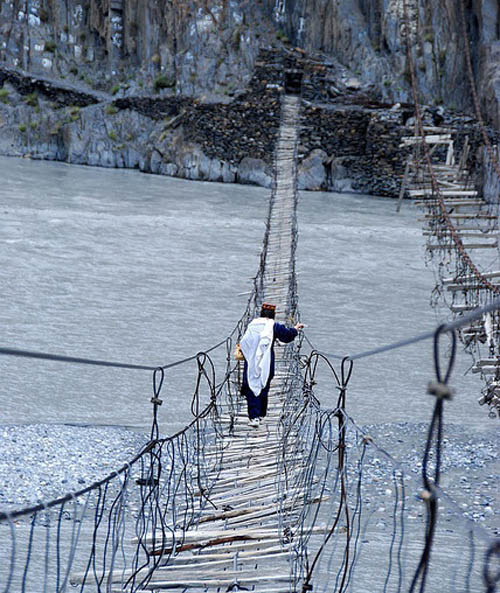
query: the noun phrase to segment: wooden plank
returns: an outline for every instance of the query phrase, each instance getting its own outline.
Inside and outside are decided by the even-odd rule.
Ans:
[[[455,164],[454,144],[453,140],[448,144],[448,148],[446,158],[446,164],[451,166],[455,165]]]
[[[471,290],[490,290],[490,289],[481,284],[450,284],[446,285],[448,291],[455,292]],[[494,284],[494,286],[500,288],[500,284]]]
[[[474,375],[475,374],[481,373],[491,375],[497,375],[495,374],[500,373],[499,371],[500,367],[496,365],[494,366],[476,368],[478,367],[472,367],[471,371]]]
[[[472,275],[468,275],[466,276],[462,276],[442,279],[442,284],[446,285],[447,284],[459,282],[464,282],[477,281],[476,276]],[[492,271],[488,272],[482,273],[482,277],[486,279],[499,278],[500,276],[500,271]]]
[[[442,196],[453,197],[468,196],[472,196],[474,197],[479,195],[479,192],[476,190],[448,190],[443,189],[438,192]],[[409,189],[408,193],[410,197],[427,196],[431,196],[435,194],[432,188],[420,188],[418,189]]]
[[[255,502],[256,493],[255,488],[241,494],[237,494],[231,493],[231,496],[227,495],[223,497],[219,496],[211,496],[210,500],[218,505],[225,506],[229,505],[233,508],[239,508],[239,505],[243,503],[250,503]],[[270,500],[278,504],[282,497],[302,496],[305,491],[302,487],[293,489],[288,489],[281,492],[277,492],[275,483],[271,483],[267,488],[261,488],[258,490],[259,500],[263,501]],[[317,481],[314,481],[312,486],[316,485]]]
[[[497,230],[496,228],[492,228],[488,227],[484,231],[482,225],[472,226],[463,225],[459,223],[455,223],[453,229],[459,234],[467,231],[485,233],[489,233],[493,231],[496,232]],[[424,233],[429,230],[432,234],[436,234],[436,231],[425,225],[423,228]],[[449,231],[448,229],[444,228],[438,231],[444,233]],[[428,220],[419,219],[424,222],[429,222]]]
[[[453,312],[463,312],[472,311],[478,308],[479,305],[450,305],[450,310]]]
[[[243,475],[238,475],[233,478],[221,481],[222,483],[217,482],[211,489],[209,493],[217,493],[227,488],[229,490],[239,490],[250,487],[254,488],[258,485],[262,484],[263,485],[271,483],[276,479],[279,473],[275,471],[267,472],[261,475],[255,473],[248,477],[243,477]],[[288,474],[292,475],[302,470],[300,468],[296,468],[292,469],[288,469]],[[193,495],[197,498],[203,494],[196,490]],[[203,495],[207,495],[208,493],[204,491]]]
[[[476,336],[479,334],[484,334],[485,332],[484,327],[482,328],[472,328],[460,329],[461,333],[465,336]]]
[[[469,141],[469,137],[470,136],[466,135],[462,151],[462,153],[459,160],[458,165],[459,168],[465,168],[468,158],[470,148]]]
[[[200,570],[227,567],[233,568],[235,564],[239,567],[243,567],[245,563],[250,563],[254,561],[263,562],[269,559],[273,561],[280,559],[290,558],[290,553],[287,551],[282,551],[272,554],[267,553],[259,554],[252,553],[245,555],[235,552],[221,559],[216,560],[209,557],[184,559],[178,556],[177,559],[184,560],[184,563],[167,564],[158,568],[156,572],[158,574],[165,575],[169,573],[173,574],[180,571],[185,571],[188,573],[194,569],[199,573]],[[195,562],[186,562],[186,560],[195,560]]]
[[[228,587],[235,584],[235,578],[219,578],[200,578],[189,580],[179,580],[174,583],[167,581],[156,581],[147,585],[145,589],[150,590],[162,588],[163,589],[175,589],[189,587],[194,587],[198,588],[203,587]],[[237,581],[241,585],[258,585],[265,582],[288,582],[292,579],[289,574],[280,574],[263,575],[262,574],[252,577],[243,574]]]
[[[208,529],[193,529],[186,531],[178,531],[173,534],[170,531],[166,532],[168,539],[178,541],[184,541],[188,542],[195,541],[199,541],[205,539],[215,539],[223,536],[230,535],[236,537],[240,535],[246,537],[248,534],[248,539],[256,539],[254,538],[260,534],[255,530],[244,530],[246,529],[228,531],[223,529]],[[137,537],[132,539],[132,543],[135,544],[139,543],[148,544],[152,543],[153,539],[153,534],[150,532],[139,538]],[[157,529],[155,537],[156,541],[162,534],[161,529]],[[264,539],[267,533],[263,531],[262,538]]]
[[[280,545],[270,544],[266,543],[261,543],[261,549],[256,549],[255,544],[252,544],[252,548],[235,550],[232,546],[227,546],[219,552],[208,552],[201,550],[196,555],[188,556],[185,554],[174,557],[169,560],[169,564],[172,562],[181,562],[187,564],[196,564],[199,566],[200,561],[225,560],[233,562],[234,557],[237,553],[239,560],[250,561],[259,561],[260,557],[272,558],[282,554],[290,554],[291,544]]]
[[[422,128],[425,134],[426,133],[447,134],[451,134],[455,132],[455,130],[450,128],[435,126],[429,126],[424,125]]]
[[[460,201],[451,199],[447,200],[442,200],[447,207],[451,207],[458,208],[467,207],[488,206],[488,203],[485,201],[480,199],[478,200],[470,199],[472,200],[462,200]],[[415,201],[415,205],[428,205],[430,200],[425,200],[423,201]]]
[[[473,214],[447,214],[448,218],[456,220],[462,219],[467,220],[492,220],[497,219],[497,215]],[[425,215],[424,220],[425,222],[429,219],[437,219],[442,217],[439,213],[437,215],[427,214]]]
[[[498,244],[497,242],[489,244],[483,243],[467,244],[463,244],[464,249],[470,249],[493,248],[497,248]],[[451,239],[450,243],[444,244],[437,244],[439,245],[430,244],[425,247],[430,250],[443,249],[454,249],[455,245]]]
[[[260,540],[275,539],[278,535],[275,529],[269,529],[264,528],[240,529],[197,529],[189,530],[185,532],[179,531],[175,533],[173,539],[170,531],[166,535],[172,544],[175,539],[176,543],[181,541],[187,544],[196,544],[193,548],[213,546],[232,542],[236,542],[248,540]],[[136,544],[149,545],[153,543],[153,534],[149,532],[140,538],[133,538],[131,543]],[[312,533],[325,533],[328,529],[323,525],[312,528]],[[162,534],[161,530],[157,530],[155,540],[158,545]]]
[[[218,546],[213,546],[209,548],[200,548],[191,552],[204,559],[205,555],[228,553],[234,556],[236,550],[240,554],[245,552],[249,553],[250,552],[255,553],[255,551],[271,547],[283,546],[288,547],[292,547],[291,543],[284,544],[277,533],[276,537],[265,540],[235,542],[222,544]]]
[[[491,358],[489,359],[482,359],[475,361],[475,366],[479,367],[490,366],[496,365],[496,366],[500,365],[500,359]]]
[[[425,143],[428,144],[448,144],[452,141],[451,134],[429,134],[424,137]],[[422,143],[422,136],[405,136],[401,138],[400,147],[404,147],[411,146]],[[446,163],[449,165],[451,163]]]
[[[494,239],[495,240],[499,237],[499,233],[497,231],[493,232],[489,231],[485,232],[462,231],[457,231],[457,235],[459,235],[461,239],[481,238],[486,240],[490,239],[490,240]],[[423,236],[437,236],[435,235],[444,236],[451,235],[446,228],[435,232],[427,231],[423,231]]]

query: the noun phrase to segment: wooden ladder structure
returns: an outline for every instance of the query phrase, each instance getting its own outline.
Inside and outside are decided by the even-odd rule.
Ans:
[[[427,237],[427,249],[429,253],[457,253],[457,260],[464,254],[472,261],[468,253],[471,249],[478,253],[491,253],[499,248],[498,206],[488,203],[473,186],[467,166],[470,147],[467,136],[460,157],[456,159],[452,129],[424,126],[425,142],[430,148],[433,174],[444,208],[445,216],[436,196],[430,172],[425,164],[421,149],[422,139],[419,135],[403,137],[401,147],[415,149],[410,153],[405,169],[398,208],[405,193],[425,209],[424,218],[419,220],[424,223],[423,235]],[[487,403],[495,416],[500,410],[500,319],[497,313],[487,315],[460,330],[461,339],[475,357],[472,373],[480,373],[486,383],[486,390],[478,401],[482,405]],[[500,271],[484,271],[484,266],[479,273],[464,273],[458,265],[456,273],[449,277],[440,278],[439,290],[450,295],[448,306],[455,317],[470,312],[500,296]],[[480,353],[486,349],[490,355],[486,358]]]

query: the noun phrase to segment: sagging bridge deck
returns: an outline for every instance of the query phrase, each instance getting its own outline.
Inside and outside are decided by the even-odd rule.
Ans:
[[[289,453],[282,451],[282,438],[279,432],[279,422],[285,402],[291,367],[296,363],[293,346],[276,345],[276,373],[270,391],[270,403],[267,417],[258,429],[249,427],[245,403],[241,402],[237,412],[223,415],[219,420],[226,429],[204,452],[205,458],[216,457],[222,448],[223,452],[221,466],[215,471],[217,480],[196,523],[181,535],[173,533],[170,541],[161,540],[160,548],[154,533],[148,533],[139,543],[147,547],[151,555],[165,554],[166,560],[149,577],[143,591],[157,591],[173,589],[231,590],[248,589],[258,584],[260,592],[273,593],[288,592],[294,579],[293,561],[298,551],[287,539],[294,517],[292,506],[301,493],[287,491],[279,486],[280,473],[285,471],[304,472],[304,461],[295,449]],[[282,118],[275,156],[275,176],[262,255],[261,272],[256,280],[256,306],[263,300],[277,305],[276,319],[291,321],[296,313],[295,279],[296,211],[297,202],[296,179],[296,159],[300,98],[293,95],[284,95],[282,101]],[[124,574],[120,572],[112,589],[113,593],[127,591],[122,584]],[[198,490],[195,495],[200,501],[204,494]],[[73,582],[78,583],[78,575],[74,575]],[[175,543],[177,539],[183,540],[180,545]]]

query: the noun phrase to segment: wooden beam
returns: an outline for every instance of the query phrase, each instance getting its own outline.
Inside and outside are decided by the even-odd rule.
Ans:
[[[456,220],[462,219],[465,220],[492,220],[497,219],[497,215],[473,214],[448,214],[448,218]],[[438,215],[426,214],[424,217],[424,221],[431,219],[440,219],[442,215],[436,214]]]
[[[457,282],[464,282],[477,281],[476,276],[472,275],[465,276],[461,276],[443,279],[442,282],[444,285]],[[483,278],[487,279],[498,278],[500,277],[500,271],[493,271],[487,272],[481,274]]]
[[[461,239],[479,238],[487,240],[495,240],[499,237],[499,233],[496,230],[494,233],[488,232],[458,231],[457,232]],[[442,237],[451,236],[447,229],[443,229],[436,232],[427,231],[423,231],[423,236],[437,236]]]
[[[473,290],[488,290],[490,289],[481,284],[448,284],[446,286],[447,290],[454,292]],[[496,287],[500,288],[500,285],[496,284]]]
[[[479,192],[476,190],[454,190],[444,189],[439,192],[441,196],[455,197],[466,196],[478,196]],[[422,188],[420,189],[412,189],[408,190],[409,197],[428,196],[436,195],[432,188]]]
[[[495,248],[497,248],[498,244],[496,242],[491,244],[474,243],[468,244],[463,244],[463,247],[466,249]],[[430,244],[425,247],[430,250],[443,249],[454,249],[455,245],[452,241],[448,244],[437,244],[439,245]]]
[[[403,198],[408,186],[409,166],[409,161],[407,160],[404,171],[403,178],[401,186],[397,205],[396,210],[397,213],[399,213],[401,206],[401,205]]]
[[[472,311],[478,308],[480,306],[478,305],[450,305],[450,310],[453,312],[461,312]]]
[[[473,199],[469,200],[465,200],[459,201],[451,199],[452,200],[443,200],[444,204],[448,207],[459,208],[457,207],[487,206],[488,204],[485,200],[475,200]],[[415,205],[424,205],[424,206],[429,204],[430,200],[425,200],[423,201],[415,201]]]
[[[425,143],[428,144],[448,144],[452,141],[451,134],[429,134],[424,137]],[[418,136],[408,136],[400,138],[402,141],[399,146],[404,147],[411,146],[422,143],[422,137]]]

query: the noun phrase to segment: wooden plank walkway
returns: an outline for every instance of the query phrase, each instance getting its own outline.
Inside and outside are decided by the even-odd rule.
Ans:
[[[293,562],[296,552],[288,534],[293,531],[294,512],[293,505],[300,492],[285,492],[279,484],[285,461],[288,476],[304,471],[304,462],[296,452],[283,452],[278,428],[290,366],[289,349],[278,345],[276,349],[276,374],[270,390],[268,415],[258,428],[249,428],[246,406],[242,401],[236,417],[222,416],[222,425],[227,426],[217,445],[204,449],[204,457],[220,455],[221,443],[224,451],[221,466],[217,471],[217,481],[209,494],[210,504],[205,504],[196,527],[184,533],[172,534],[169,540],[163,543],[163,550],[150,550],[154,554],[169,553],[175,548],[175,553],[168,562],[156,569],[143,591],[159,591],[182,588],[189,590],[236,590],[244,588],[262,593],[277,593],[295,591]],[[275,156],[275,180],[271,200],[260,299],[277,305],[277,320],[287,321],[294,308],[296,217],[296,170],[295,157],[298,135],[300,97],[283,96],[281,126]],[[116,591],[127,591],[119,588],[124,579],[124,574],[116,574]],[[153,539],[151,533],[142,544],[151,547]],[[195,500],[200,500],[201,494],[193,484]]]

